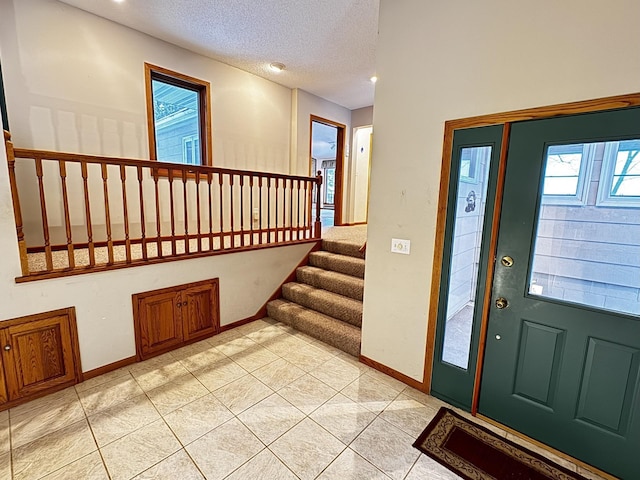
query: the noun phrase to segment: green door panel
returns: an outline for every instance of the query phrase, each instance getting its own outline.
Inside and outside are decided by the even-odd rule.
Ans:
[[[599,294],[595,284],[583,294],[589,299],[549,298],[529,293],[534,247],[541,209],[546,154],[548,146],[640,139],[640,108],[627,109],[521,122],[512,124],[497,246],[497,259],[509,254],[515,261],[511,268],[496,262],[482,376],[479,409],[481,413],[542,442],[621,478],[635,480],[640,479],[640,317],[588,305]],[[576,224],[572,234],[579,241],[607,227],[605,223],[599,224],[598,214],[609,215],[601,204],[588,205],[593,211],[593,221]],[[633,232],[633,225],[640,225],[640,208],[614,211],[614,215],[624,216],[633,224],[627,231]],[[632,265],[639,265],[640,251],[639,247],[624,258]],[[498,296],[508,300],[508,307],[499,310],[494,304]],[[589,268],[605,269],[596,256]],[[557,256],[570,256],[572,252],[563,251]]]
[[[432,374],[431,394],[463,409],[470,410],[473,395],[481,318],[486,278],[486,268],[494,206],[497,174],[499,164],[503,127],[500,125],[459,130],[454,133],[447,213],[446,228],[444,234],[444,247],[437,322],[435,349]],[[468,350],[467,369],[443,359],[448,306],[452,296],[457,295],[461,288],[469,290],[469,284],[462,284],[454,273],[457,263],[454,259],[454,232],[457,216],[462,229],[468,229],[471,216],[457,215],[461,212],[467,212],[465,194],[460,194],[459,189],[460,185],[474,189],[474,199],[475,203],[485,202],[484,216],[477,219],[482,225],[481,238],[472,238],[479,250],[478,260],[462,276],[463,282],[476,277],[475,288],[472,284],[471,299],[474,307],[469,306],[470,338],[463,334],[460,340]],[[464,160],[462,153],[465,149],[472,149],[478,147],[491,147],[486,184],[486,195],[482,195],[473,182],[471,167],[463,164]],[[467,174],[469,178],[460,180],[461,172]],[[471,251],[471,245],[466,245],[467,251]]]

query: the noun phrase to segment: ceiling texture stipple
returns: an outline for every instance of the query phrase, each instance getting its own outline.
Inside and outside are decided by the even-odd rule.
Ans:
[[[268,79],[290,88],[299,88],[350,109],[373,105],[374,85],[368,80],[375,72],[375,55],[377,35],[379,0],[191,0],[187,1],[165,0],[127,0],[122,3],[104,0],[59,0],[65,3],[187,49]],[[271,62],[280,62],[286,65],[286,70],[276,73],[268,68]]]

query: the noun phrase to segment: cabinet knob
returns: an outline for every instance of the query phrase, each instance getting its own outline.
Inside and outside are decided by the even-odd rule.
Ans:
[[[10,351],[11,349],[11,345],[8,344],[4,346],[4,350],[6,351]]]

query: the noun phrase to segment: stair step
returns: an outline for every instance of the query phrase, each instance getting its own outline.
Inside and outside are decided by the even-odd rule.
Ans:
[[[363,306],[362,302],[348,297],[300,283],[294,282],[286,283],[282,288],[282,292],[285,299],[345,322],[349,323],[357,327],[361,327]]]
[[[332,292],[336,293],[361,301],[363,300],[364,283],[363,279],[341,273],[310,266],[298,267],[296,274],[297,282],[303,283]]]
[[[364,259],[357,258],[350,256],[333,253],[325,251],[316,251],[309,254],[309,264],[312,266],[345,274],[364,279],[365,263]]]
[[[358,358],[360,352],[361,332],[359,328],[318,312],[285,300],[279,299],[267,303],[267,310],[268,316],[339,349]]]
[[[343,240],[328,240],[324,239],[322,242],[322,250],[342,255],[363,259],[365,258],[364,253],[359,251],[362,246],[362,244],[350,243]]]

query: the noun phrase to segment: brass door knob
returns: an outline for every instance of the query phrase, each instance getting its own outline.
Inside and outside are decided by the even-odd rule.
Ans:
[[[496,299],[495,304],[496,308],[501,309],[503,309],[507,307],[508,306],[508,302],[505,298],[501,297],[500,297]]]

